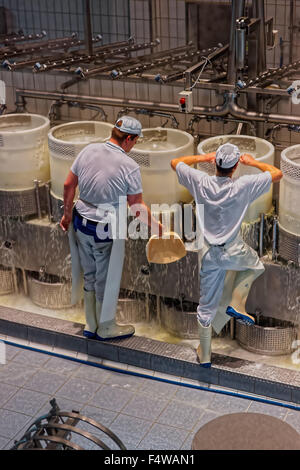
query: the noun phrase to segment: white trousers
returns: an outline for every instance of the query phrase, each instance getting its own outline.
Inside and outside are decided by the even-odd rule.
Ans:
[[[223,293],[225,278],[228,271],[249,271],[249,291],[254,279],[255,279],[264,272],[264,267],[256,252],[244,242],[240,235],[235,240],[223,247],[217,246],[210,246],[202,259],[200,274],[200,295],[199,304],[197,310],[197,317],[203,326],[208,326],[213,320],[216,315]]]

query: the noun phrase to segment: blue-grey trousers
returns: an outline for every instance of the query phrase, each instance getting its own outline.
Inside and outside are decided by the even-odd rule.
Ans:
[[[76,232],[76,239],[78,243],[79,256],[84,276],[84,289],[87,291],[95,291],[96,298],[99,302],[103,301],[105,287],[113,241],[105,242],[96,242],[93,236],[82,233],[79,229]]]

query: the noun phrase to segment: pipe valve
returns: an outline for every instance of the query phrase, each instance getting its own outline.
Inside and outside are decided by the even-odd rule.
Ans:
[[[300,132],[300,125],[296,125],[292,124],[290,125],[288,125],[288,129],[289,131]]]

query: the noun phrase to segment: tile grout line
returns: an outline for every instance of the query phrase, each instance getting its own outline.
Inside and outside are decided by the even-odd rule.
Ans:
[[[180,377],[168,374],[164,374],[169,376],[170,378],[171,376],[171,380],[177,380],[173,378],[175,377],[180,380],[182,379]],[[39,347],[40,345],[36,343],[31,342],[31,347],[36,346],[34,347]],[[244,393],[248,393],[247,394],[250,392],[239,390],[237,391],[242,394]],[[153,371],[155,375],[155,372],[158,374],[156,377],[160,378],[159,377],[159,374],[163,374],[157,371]],[[269,399],[274,399],[274,397],[266,397]],[[110,361],[113,362],[115,362],[116,365],[118,365],[118,363],[114,361]],[[120,372],[123,370],[127,370],[123,368],[124,369],[120,369]],[[215,384],[210,384],[211,387],[215,386],[213,385]],[[68,357],[64,358],[61,358],[68,360],[68,358]],[[259,396],[259,394],[254,394],[255,396]],[[50,349],[50,352],[53,352],[53,347],[51,351]],[[42,349],[41,351],[36,351],[43,353]],[[69,351],[65,350],[67,355],[68,352]],[[119,372],[119,371],[116,370],[116,372]],[[47,351],[46,347],[45,350],[46,351]],[[70,360],[72,360],[72,358],[69,359]],[[154,378],[155,378],[155,376],[154,374]],[[262,396],[265,397],[265,395]],[[279,400],[278,397],[277,400]],[[13,337],[8,337],[11,338]],[[20,348],[22,347],[21,345]],[[48,350],[49,352],[49,347]],[[232,391],[234,390],[229,390]],[[290,402],[293,403],[295,402]]]

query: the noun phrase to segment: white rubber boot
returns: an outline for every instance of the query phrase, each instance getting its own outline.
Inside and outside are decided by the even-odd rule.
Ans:
[[[235,281],[232,295],[232,299],[229,305],[234,308],[234,310],[238,311],[242,314],[247,314],[246,309],[246,303],[249,292],[254,281],[262,274],[263,270],[254,270],[251,269],[243,271],[237,273]]]
[[[231,302],[226,311],[226,314],[235,318],[245,323],[250,325],[255,323],[255,318],[246,312],[246,303],[249,291],[253,283],[264,271],[264,269],[258,269],[256,270],[250,269],[237,273],[234,285],[234,288]]]
[[[96,334],[97,327],[96,312],[96,304],[95,291],[85,291],[84,289],[84,306],[86,322],[85,328],[83,332],[83,335],[88,338],[95,338]]]
[[[207,368],[211,367],[211,346],[212,330],[212,326],[210,325],[207,327],[202,326],[200,322],[198,320],[198,327],[199,337],[200,343],[197,349],[197,355],[201,366]]]
[[[102,303],[96,301],[96,311],[98,326],[97,330],[96,339],[102,341],[113,339],[124,338],[132,336],[135,332],[135,328],[131,325],[120,325],[116,323],[114,319],[107,321],[101,322],[101,317]]]

